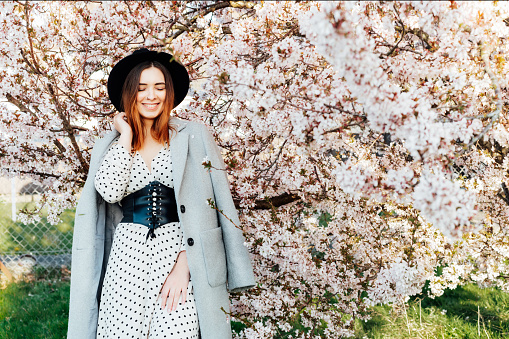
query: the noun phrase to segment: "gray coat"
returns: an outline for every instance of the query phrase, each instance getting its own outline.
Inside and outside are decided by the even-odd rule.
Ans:
[[[214,169],[207,171],[202,164],[206,156],[210,160],[213,167],[224,169],[224,163],[219,148],[205,125],[201,123],[172,118],[178,126],[178,133],[170,142],[173,165],[174,185],[179,217],[183,233],[190,272],[192,278],[201,335],[202,339],[220,339],[231,338],[230,318],[222,309],[229,312],[229,298],[228,291],[235,292],[253,287],[255,282],[251,263],[241,230],[231,223],[240,224],[232,198],[225,170]],[[115,228],[122,218],[121,208],[117,203],[111,204],[103,200],[96,190],[94,184],[95,175],[110,145],[119,138],[119,133],[114,130],[95,143],[92,153],[88,176],[76,209],[72,253],[72,266],[68,334],[68,339],[96,339],[98,313],[102,284],[112,242]],[[211,207],[207,202],[209,198],[213,199],[217,208],[223,212],[228,218]]]

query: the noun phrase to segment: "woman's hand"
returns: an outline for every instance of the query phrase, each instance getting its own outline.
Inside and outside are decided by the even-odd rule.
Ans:
[[[130,153],[132,148],[131,146],[132,142],[132,130],[130,126],[125,119],[126,115],[123,111],[114,115],[113,122],[115,129],[121,134],[118,143],[124,146],[126,150]]]
[[[170,312],[174,311],[178,305],[180,296],[182,295],[182,304],[184,304],[186,300],[188,286],[190,279],[190,273],[187,261],[186,251],[181,251],[178,256],[177,261],[164,283],[160,293],[162,297],[161,309],[167,308],[169,313]]]
[[[126,116],[125,112],[115,113],[113,120],[113,123],[115,128],[120,134],[131,133],[132,133],[131,127],[130,126],[127,122],[125,118]]]

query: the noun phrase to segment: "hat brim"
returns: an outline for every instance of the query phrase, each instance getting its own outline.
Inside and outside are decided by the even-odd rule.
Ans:
[[[147,49],[142,49],[134,52],[130,55],[122,59],[114,66],[110,72],[107,85],[108,93],[111,102],[118,111],[124,111],[122,103],[122,89],[125,81],[130,71],[139,64],[146,61],[157,61],[163,65],[169,72],[172,79],[174,91],[174,107],[177,107],[184,99],[188,93],[190,81],[187,69],[181,64],[174,59],[172,61],[173,55],[164,52],[150,51]]]

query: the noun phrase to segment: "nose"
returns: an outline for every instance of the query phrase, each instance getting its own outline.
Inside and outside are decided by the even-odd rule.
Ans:
[[[149,87],[147,92],[147,99],[152,100],[150,99],[155,99],[155,89],[151,87]]]

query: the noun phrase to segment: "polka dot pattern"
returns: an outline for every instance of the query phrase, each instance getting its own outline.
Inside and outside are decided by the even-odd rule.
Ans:
[[[97,339],[108,338],[147,338],[151,339],[168,338],[182,339],[199,337],[199,328],[192,282],[188,286],[186,301],[183,305],[181,299],[176,311],[170,312],[161,308],[162,299],[159,293],[180,252],[185,249],[180,222],[171,222],[163,225],[155,229],[156,238],[151,238],[145,243],[147,228],[143,225],[131,223],[119,223],[115,230],[112,246],[103,283],[97,330]],[[119,201],[126,195],[141,189],[154,179],[173,188],[172,166],[169,148],[163,147],[151,162],[152,171],[149,171],[140,154],[130,155],[123,146],[115,144],[111,147],[103,161],[95,179],[96,188],[103,198],[111,203]]]
[[[173,169],[170,150],[167,146],[162,147],[154,158],[151,163],[151,172],[148,168],[139,152],[132,155],[126,150],[124,146],[117,144],[113,144],[108,151],[102,163],[95,176],[95,186],[100,195],[109,203],[113,203],[121,201],[126,195],[135,192],[144,187],[151,181],[157,180],[169,187],[173,187]]]

